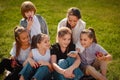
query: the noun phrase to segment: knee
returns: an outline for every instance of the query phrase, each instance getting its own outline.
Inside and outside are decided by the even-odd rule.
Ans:
[[[86,74],[89,75],[89,72],[97,70],[93,67],[94,66],[89,65],[87,66],[86,67]]]
[[[49,70],[48,66],[42,66],[38,69],[41,69],[43,71],[49,71]]]
[[[68,68],[69,64],[68,66],[68,62],[64,59],[60,59],[58,62],[58,64],[61,68],[65,69]]]

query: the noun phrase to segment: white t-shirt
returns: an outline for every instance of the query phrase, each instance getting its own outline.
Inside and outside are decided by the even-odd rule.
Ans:
[[[36,61],[37,61],[41,60],[49,62],[50,60],[50,50],[48,49],[45,54],[46,55],[41,55],[38,50],[37,48],[33,49],[32,50],[33,59]]]
[[[30,52],[30,47],[24,50],[22,49],[20,49],[20,53],[17,58],[18,61],[22,64],[23,64],[23,62],[27,59],[28,55]],[[11,55],[14,56],[16,55],[16,45],[14,43],[14,45],[10,52]]]
[[[30,33],[32,39],[33,36],[41,33],[41,26],[38,20],[38,19],[34,14],[33,21],[33,22]]]

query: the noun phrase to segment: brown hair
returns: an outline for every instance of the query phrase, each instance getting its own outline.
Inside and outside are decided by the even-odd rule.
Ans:
[[[85,34],[87,34],[90,39],[93,39],[93,42],[97,43],[97,41],[94,29],[90,27],[88,29],[84,29],[81,33],[80,35]]]
[[[75,7],[72,7],[68,9],[67,13],[67,17],[69,17],[71,15],[76,16],[79,20],[81,18],[81,14],[79,9]],[[68,20],[66,26],[71,29],[71,26],[68,22]]]
[[[79,9],[75,7],[72,7],[68,9],[67,13],[67,17],[71,15],[73,15],[77,17],[79,20],[81,17],[80,10]]]
[[[20,53],[21,43],[19,39],[20,39],[19,35],[24,32],[27,32],[25,28],[20,26],[16,26],[14,29],[14,35],[15,39],[16,51],[16,58]]]
[[[45,37],[49,35],[41,33],[40,34],[34,35],[32,38],[31,49],[37,48],[37,43],[41,43],[42,39],[43,41]]]
[[[22,3],[21,8],[21,12],[22,16],[26,19],[25,12],[32,11],[34,11],[34,15],[36,12],[36,8],[34,4],[30,1],[26,1]]]

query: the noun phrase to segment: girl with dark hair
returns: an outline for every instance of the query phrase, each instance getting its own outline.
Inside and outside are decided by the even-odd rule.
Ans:
[[[83,30],[80,35],[80,41],[81,45],[86,49],[80,54],[81,59],[81,63],[80,65],[81,71],[82,69],[85,75],[90,75],[96,79],[97,80],[107,80],[106,76],[107,66],[107,62],[111,60],[112,58],[113,57],[109,54],[108,53],[103,47],[98,44],[97,45],[97,41],[94,29],[93,28],[90,28]],[[100,72],[98,71],[96,70],[100,70]]]
[[[67,13],[67,17],[60,21],[58,25],[58,31],[61,27],[65,27],[65,26],[71,29],[72,31],[72,39],[71,37],[72,41],[70,42],[73,42],[76,46],[77,51],[80,53],[85,49],[81,46],[77,46],[82,44],[79,43],[79,38],[81,37],[79,37],[82,30],[85,29],[86,24],[82,19],[82,17],[79,9],[75,7],[70,7],[72,8],[69,8]]]
[[[20,80],[32,80],[30,79],[35,80],[49,80],[50,78],[51,73],[52,69],[52,67],[50,63],[50,57],[51,59],[50,53],[50,49],[49,51],[50,45],[49,36],[45,34],[41,34],[43,33],[35,35],[34,35],[32,39],[31,47],[31,51],[28,58],[28,62],[27,65],[24,66],[24,67],[19,74],[21,75]]]
[[[2,59],[2,60],[0,64],[0,73],[2,73],[6,70],[5,69],[9,71],[10,71],[10,75],[9,73],[4,80],[19,80],[18,72],[19,74],[19,71],[23,68],[21,67],[25,65],[27,61],[26,58],[27,58],[30,51],[30,46],[29,35],[25,28],[23,27],[18,26],[14,29],[15,43],[12,49],[11,50],[10,55],[11,53],[11,56],[9,60],[8,58]]]

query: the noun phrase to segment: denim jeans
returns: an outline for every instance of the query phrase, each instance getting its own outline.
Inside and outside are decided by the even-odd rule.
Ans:
[[[49,80],[50,75],[51,75],[49,70],[47,66],[40,66],[40,67],[36,69],[34,68],[28,63],[27,65],[26,63],[26,65],[21,71],[19,74],[23,76],[25,80],[32,80],[30,79],[35,78],[37,80]]]
[[[54,76],[55,80],[79,80],[83,75],[83,74],[79,67],[77,68],[73,71],[73,72],[75,76],[73,79],[69,79],[64,77],[63,75],[56,72],[54,72]],[[67,59],[61,59],[58,61],[58,65],[62,68],[65,69],[72,65],[74,63],[75,59],[75,58],[68,57]]]

